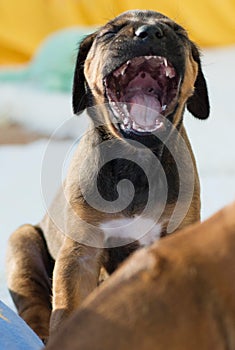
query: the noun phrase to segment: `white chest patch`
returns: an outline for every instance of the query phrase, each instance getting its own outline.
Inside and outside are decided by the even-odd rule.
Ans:
[[[119,246],[131,243],[138,241],[141,246],[147,246],[151,244],[160,238],[161,231],[162,227],[161,224],[156,224],[153,219],[136,216],[132,218],[121,218],[108,221],[101,223],[100,227],[104,234],[104,239],[108,246],[111,247],[113,242],[113,246]]]

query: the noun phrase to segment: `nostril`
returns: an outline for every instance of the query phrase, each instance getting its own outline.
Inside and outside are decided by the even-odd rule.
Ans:
[[[147,37],[148,35],[148,33],[146,32],[141,32],[139,35],[139,37],[143,39]]]
[[[152,39],[157,38],[159,39],[163,37],[164,35],[163,31],[159,26],[153,25],[143,25],[138,28],[137,28],[135,32],[135,36],[136,36],[141,39]]]
[[[143,27],[140,27],[136,30],[135,35],[140,38],[142,39],[146,39],[144,38],[148,37],[148,33],[145,26],[141,26]]]
[[[162,29],[158,28],[157,29],[155,33],[155,36],[160,39],[161,38],[164,36]]]

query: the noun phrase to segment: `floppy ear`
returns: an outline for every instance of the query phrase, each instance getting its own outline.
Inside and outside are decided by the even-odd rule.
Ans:
[[[73,96],[72,100],[73,110],[74,114],[77,114],[82,111],[87,107],[87,96],[85,83],[84,68],[84,64],[85,60],[94,40],[96,33],[91,33],[93,34],[88,35],[80,44],[75,68],[73,84]]]
[[[198,74],[195,83],[194,88],[195,86],[194,94],[188,99],[187,104],[187,108],[196,118],[200,119],[204,119],[208,118],[210,110],[208,94],[206,82],[205,78],[202,71],[199,51],[198,50],[196,46],[192,42],[192,53],[194,60],[197,62],[198,66]]]

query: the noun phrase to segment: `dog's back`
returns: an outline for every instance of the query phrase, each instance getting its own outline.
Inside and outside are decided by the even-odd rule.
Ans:
[[[235,268],[235,203],[224,209],[202,224],[195,224],[173,236],[165,238],[150,248],[142,250],[136,253],[112,276],[84,302],[79,312],[72,317],[58,336],[50,340],[47,350],[74,349],[91,350],[108,350],[112,349],[125,350],[133,349],[144,350],[164,350],[168,349],[181,350],[235,349],[235,284],[234,280]]]

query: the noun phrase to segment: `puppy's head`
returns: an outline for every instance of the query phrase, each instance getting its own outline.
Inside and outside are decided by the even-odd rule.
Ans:
[[[196,118],[203,119],[207,118],[209,114],[209,104],[206,83],[202,72],[199,53],[197,47],[190,40],[185,30],[180,26],[167,17],[159,13],[151,11],[136,11],[125,12],[108,23],[99,30],[89,36],[81,43],[78,55],[74,78],[73,101],[73,107],[76,114],[88,107],[98,105],[102,112],[102,116],[110,131],[118,137],[129,137],[134,136],[140,138],[147,135],[167,132],[167,121],[173,123],[176,127],[181,125],[185,105]]]

